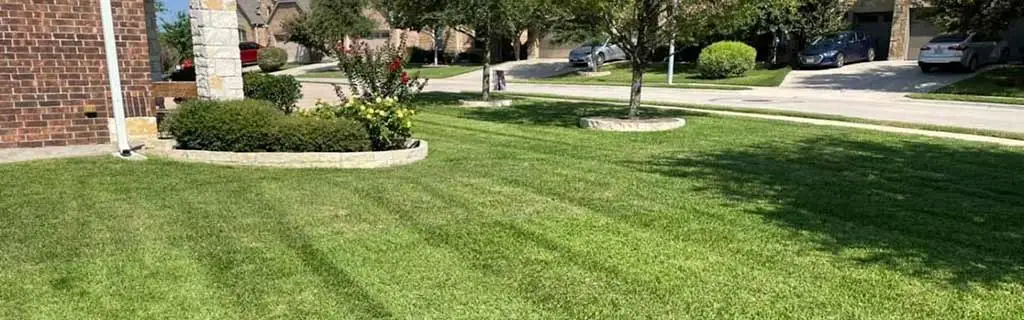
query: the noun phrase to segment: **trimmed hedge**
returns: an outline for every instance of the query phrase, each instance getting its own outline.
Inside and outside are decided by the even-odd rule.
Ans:
[[[301,90],[301,85],[294,77],[286,75],[273,75],[255,72],[248,72],[243,75],[243,80],[244,94],[246,98],[267,101],[272,103],[279,109],[288,115],[294,112],[296,102],[302,97]]]
[[[287,116],[267,102],[254,100],[221,101],[193,100],[183,104],[168,120],[168,129],[182,149],[237,152],[355,152],[372,150],[369,135],[362,124],[346,119],[325,120],[316,118]]]
[[[697,70],[701,77],[711,79],[718,79],[743,76],[747,72],[753,70],[756,66],[756,57],[757,53],[754,48],[741,42],[729,41],[721,41],[713,44],[702,50],[698,59]]]
[[[272,72],[280,70],[287,62],[288,57],[286,52],[283,48],[270,47],[259,49],[257,54],[259,68],[264,72]]]

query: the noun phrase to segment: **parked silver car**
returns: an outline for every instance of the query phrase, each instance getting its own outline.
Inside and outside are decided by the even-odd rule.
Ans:
[[[921,48],[918,64],[923,72],[931,72],[939,67],[952,67],[972,72],[985,65],[995,63],[1004,63],[1009,59],[1010,51],[1007,42],[996,36],[988,36],[981,34],[973,33],[969,34],[947,34],[938,36],[934,38]]]
[[[596,59],[596,63],[599,65],[608,61],[623,60],[627,58],[624,52],[618,45],[611,44],[607,42],[593,42],[584,44],[572,50],[569,55],[569,62],[574,65],[589,65],[592,59]],[[596,52],[592,54],[592,50],[596,50]]]

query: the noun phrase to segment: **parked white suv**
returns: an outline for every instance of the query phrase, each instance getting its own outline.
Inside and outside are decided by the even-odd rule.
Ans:
[[[998,37],[973,33],[969,34],[950,34],[940,35],[934,38],[921,48],[918,64],[923,72],[930,72],[939,67],[953,67],[972,72],[985,65],[995,63],[1004,63],[1008,60],[1010,52],[1007,42]]]

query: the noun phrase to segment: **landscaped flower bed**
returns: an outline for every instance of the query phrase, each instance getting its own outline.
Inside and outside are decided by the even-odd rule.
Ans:
[[[410,163],[426,158],[427,142],[412,140],[413,116],[415,112],[408,104],[426,83],[404,71],[403,46],[387,46],[375,52],[362,43],[354,50],[339,51],[340,66],[352,80],[349,94],[339,87],[337,91],[345,103],[335,105],[319,102],[315,109],[293,112],[297,95],[264,94],[260,92],[286,87],[282,85],[247,86],[246,96],[268,100],[214,101],[193,100],[183,104],[168,122],[169,131],[177,143],[172,147],[155,148],[156,152],[177,159],[214,163],[248,165],[298,167],[380,167]],[[275,76],[264,75],[250,79],[265,85],[276,81]]]

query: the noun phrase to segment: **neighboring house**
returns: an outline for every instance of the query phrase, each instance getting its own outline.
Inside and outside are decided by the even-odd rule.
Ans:
[[[256,42],[265,47],[283,47],[288,53],[289,61],[306,62],[309,58],[309,50],[297,44],[288,41],[289,36],[285,27],[288,22],[301,14],[311,12],[313,0],[237,0],[240,42]],[[368,37],[361,39],[373,46],[383,45],[388,39],[397,40],[404,32],[409,46],[414,46],[427,50],[434,50],[435,46],[434,34],[396,29],[391,28],[382,14],[374,10],[366,9],[363,14],[377,23],[377,28]],[[473,49],[474,45],[470,37],[450,29],[443,31],[445,38],[443,49],[447,52],[454,54],[465,52]],[[570,44],[559,44],[547,39],[541,42],[540,57],[547,58],[565,58],[574,46]]]
[[[0,41],[0,148],[39,147],[111,143],[112,111],[105,59],[104,40],[101,31],[100,4],[99,0],[78,0],[74,1],[0,1],[0,26],[4,31]],[[121,0],[113,2],[117,49],[129,134],[135,136],[155,136],[155,105],[151,90],[153,77],[159,77],[159,59],[149,59],[154,55],[159,58],[158,47],[150,46],[151,30],[156,30],[152,0]],[[151,54],[154,47],[158,53]]]
[[[870,34],[877,40],[876,52],[880,53],[882,58],[886,58],[890,50],[889,46],[893,33],[893,16],[894,0],[858,0],[852,8],[849,17],[854,29]],[[904,42],[906,46],[907,59],[914,60],[919,56],[919,48],[941,32],[933,24],[924,17],[930,6],[924,0],[913,0],[910,11],[910,20],[906,30],[901,31],[902,35],[909,35],[909,40]],[[1016,23],[1002,35],[1009,42],[1011,49],[1011,53],[1022,59],[1021,51],[1024,46],[1024,18]]]
[[[285,30],[285,24],[301,14],[310,10],[311,6],[311,0],[237,0],[239,33],[240,42],[255,42],[265,47],[279,47],[285,49],[288,53],[289,61],[304,61],[309,59],[308,51],[297,44],[288,41],[288,35]]]

